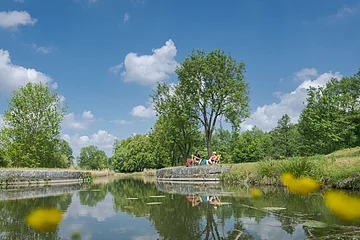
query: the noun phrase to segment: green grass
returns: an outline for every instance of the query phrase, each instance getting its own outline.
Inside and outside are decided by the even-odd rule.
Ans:
[[[310,157],[296,157],[283,160],[266,160],[254,163],[243,163],[230,165],[230,171],[221,175],[220,180],[227,183],[234,183],[245,182],[251,184],[267,184],[276,185],[281,184],[280,178],[283,173],[289,172],[298,177],[307,176],[322,182],[325,186],[339,188],[360,189],[360,147],[356,148],[346,149],[334,152],[328,155],[318,155]]]

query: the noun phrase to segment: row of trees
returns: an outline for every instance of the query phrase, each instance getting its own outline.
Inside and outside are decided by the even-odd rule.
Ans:
[[[193,52],[176,70],[179,81],[177,85],[163,83],[159,83],[156,90],[152,96],[154,107],[159,117],[151,132],[144,135],[131,136],[127,139],[116,142],[111,162],[114,169],[120,171],[140,171],[144,168],[156,168],[183,164],[196,150],[200,150],[203,157],[209,157],[213,149],[222,154],[222,162],[233,163],[258,161],[266,158],[279,159],[296,156],[308,156],[318,154],[327,154],[339,149],[360,146],[360,71],[353,76],[340,79],[333,78],[324,86],[316,88],[312,86],[309,90],[306,104],[297,123],[293,123],[290,116],[286,114],[279,119],[276,127],[269,132],[265,132],[256,127],[243,132],[239,131],[241,122],[249,116],[249,108],[248,85],[244,80],[245,67],[243,62],[239,63],[219,50],[214,50],[207,54],[202,51]],[[232,124],[232,131],[222,128],[221,124],[221,118]]]
[[[267,158],[279,159],[288,157],[330,153],[338,149],[360,145],[360,71],[354,76],[331,80],[323,87],[309,89],[307,103],[297,123],[293,124],[289,116],[285,114],[278,122],[277,126],[268,133],[256,127],[244,132],[240,132],[240,123],[249,116],[249,87],[245,80],[245,66],[243,62],[238,63],[230,56],[219,50],[214,50],[207,53],[198,50],[189,55],[176,70],[179,80],[177,84],[159,83],[151,98],[158,118],[151,131],[144,135],[140,134],[115,142],[112,156],[108,159],[104,151],[100,150],[95,146],[88,146],[82,149],[76,164],[85,169],[101,169],[109,167],[124,172],[140,171],[146,168],[158,168],[183,164],[196,150],[200,150],[203,157],[209,157],[213,149],[222,154],[222,162],[229,162],[233,163],[255,161]],[[0,132],[0,167],[70,167],[75,160],[72,154],[72,150],[68,143],[60,137],[61,124],[66,111],[66,106],[60,102],[60,96],[51,92],[48,86],[41,83],[29,83],[14,92],[13,96],[9,102],[9,107],[3,117],[5,125]],[[231,124],[231,130],[222,129],[222,120]]]

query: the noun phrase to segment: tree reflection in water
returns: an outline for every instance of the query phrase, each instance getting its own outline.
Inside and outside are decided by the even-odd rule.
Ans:
[[[206,195],[202,196],[190,196],[175,194],[167,194],[158,190],[155,184],[144,183],[142,180],[124,179],[120,181],[116,181],[109,185],[109,190],[114,197],[114,207],[116,211],[124,212],[139,217],[146,217],[153,225],[161,236],[165,239],[233,239],[242,231],[241,239],[252,239],[251,235],[243,228],[239,220],[235,221],[234,231],[225,231],[225,222],[233,216],[232,205],[222,205],[221,196]],[[146,203],[161,201],[161,205],[150,205]],[[162,198],[152,198],[149,196],[156,196],[167,195]]]
[[[247,189],[239,187],[224,187],[219,186],[203,187],[176,186],[172,185],[160,186],[151,181],[138,179],[118,179],[111,182],[86,186],[86,190],[79,191],[75,194],[65,194],[49,197],[16,200],[0,201],[0,239],[60,239],[59,235],[69,236],[72,225],[83,226],[83,236],[88,236],[94,239],[127,239],[137,237],[141,237],[165,239],[225,239],[303,239],[310,236],[308,229],[304,229],[301,223],[310,219],[338,225],[343,224],[328,211],[324,204],[321,194],[315,194],[305,197],[291,194],[281,189],[262,189],[263,194],[261,198],[253,199]],[[56,207],[64,211],[68,211],[66,219],[54,233],[37,233],[26,225],[24,219],[31,210],[40,207]],[[348,233],[352,229],[339,230],[332,226],[329,228],[310,230],[315,237],[344,232]],[[82,213],[84,206],[86,211],[103,212],[106,205],[112,213],[99,222],[98,218]],[[262,209],[268,207],[284,207],[281,212],[269,212]],[[229,191],[235,193],[229,195]],[[174,193],[179,191],[183,194]],[[158,189],[162,187],[162,191]]]
[[[198,229],[198,233],[194,239],[238,239],[253,239],[252,234],[247,233],[239,219],[235,219],[234,230],[228,231],[225,235],[225,220],[231,218],[232,214],[226,211],[232,208],[223,208],[223,204],[220,199],[220,196],[210,196],[204,195],[196,196],[190,196],[186,196],[187,201],[191,202],[192,206],[199,208],[202,206],[204,207],[206,224],[203,228]],[[218,230],[220,226],[220,231]]]
[[[71,198],[72,194],[66,194],[58,196],[28,199],[24,199],[4,201],[0,201],[0,239],[50,239],[48,240],[61,239],[58,235],[58,230],[52,232],[46,233],[38,232],[31,228],[26,224],[24,219],[33,209],[38,208],[50,208],[54,207],[59,209],[65,212],[71,204]]]

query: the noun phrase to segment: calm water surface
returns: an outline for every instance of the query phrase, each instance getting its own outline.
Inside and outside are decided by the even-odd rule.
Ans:
[[[254,199],[250,197],[248,189],[238,186],[202,185],[157,183],[148,179],[114,179],[91,185],[76,185],[65,187],[42,187],[35,189],[17,191],[1,189],[0,194],[1,199],[13,199],[0,201],[0,239],[70,239],[72,232],[81,232],[81,239],[136,239],[140,240],[151,239],[274,239],[357,239],[360,224],[354,223],[350,224],[339,221],[326,208],[319,193],[306,197],[294,196],[283,189],[275,188],[263,188],[264,195],[259,199]],[[35,232],[26,225],[24,219],[31,210],[40,207],[56,207],[64,211],[64,219],[55,233],[47,234]],[[325,228],[306,227],[303,223],[310,220],[315,220],[327,223]],[[279,210],[267,210],[266,207],[280,207],[285,209]],[[55,196],[43,196],[52,192],[57,192]],[[44,197],[35,197],[36,193]],[[20,196],[24,198],[15,200]]]

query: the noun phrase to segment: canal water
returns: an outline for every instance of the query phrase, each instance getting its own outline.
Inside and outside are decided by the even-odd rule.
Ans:
[[[272,239],[276,240],[287,239],[359,239],[360,233],[360,224],[343,222],[336,218],[326,207],[322,198],[321,192],[304,197],[288,193],[284,188],[260,188],[263,194],[260,198],[254,199],[250,194],[249,189],[243,186],[223,186],[216,184],[158,183],[152,179],[134,178],[123,178],[102,180],[90,185],[75,184],[68,186],[46,186],[18,189],[0,189],[0,239],[71,239],[72,234],[76,232],[80,233],[81,239],[128,239],[132,240],[181,239],[187,240],[206,239]],[[64,213],[63,220],[55,232],[47,233],[39,233],[26,226],[25,218],[31,210],[44,207],[55,207],[61,209]]]

